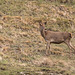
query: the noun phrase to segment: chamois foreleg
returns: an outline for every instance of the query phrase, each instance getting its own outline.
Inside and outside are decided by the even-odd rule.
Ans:
[[[47,42],[46,49],[46,55],[49,55],[50,46],[50,42],[49,41],[45,41]]]

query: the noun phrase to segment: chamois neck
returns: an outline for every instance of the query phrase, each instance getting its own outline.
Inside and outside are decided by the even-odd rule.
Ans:
[[[44,26],[40,26],[40,32],[43,38],[45,38],[45,27]]]

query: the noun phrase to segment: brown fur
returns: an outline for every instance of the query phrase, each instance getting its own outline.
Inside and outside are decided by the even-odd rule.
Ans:
[[[48,30],[45,30],[45,26],[43,25],[47,23],[46,22],[43,24],[42,22],[39,23],[40,27],[40,31],[42,36],[45,40],[47,43],[46,50],[47,48],[46,52],[47,56],[49,52],[48,52],[50,49],[50,45],[51,43],[58,44],[63,43],[67,44],[70,49],[74,49],[75,51],[75,49],[72,45],[70,41],[71,41],[72,36],[71,33],[65,32],[56,32]],[[71,53],[71,52],[70,51],[70,53]]]

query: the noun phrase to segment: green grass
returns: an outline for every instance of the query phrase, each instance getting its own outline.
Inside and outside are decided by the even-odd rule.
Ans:
[[[37,21],[41,20],[44,21],[42,22],[47,21],[46,29],[50,29],[54,31],[62,31],[73,32],[74,34],[75,30],[70,26],[74,25],[73,26],[75,25],[74,18],[75,18],[74,13],[70,13],[70,12],[74,12],[74,7],[75,7],[74,3],[72,4],[56,2],[52,2],[43,0],[36,0],[38,1],[32,0],[11,0],[13,1],[7,0],[1,0],[0,3],[0,14],[2,15],[0,20],[0,24],[2,27],[2,29],[0,29],[0,49],[2,50],[0,53],[1,58],[4,60],[0,61],[0,75],[20,75],[20,73],[22,73],[30,75],[38,75],[42,74],[47,75],[51,73],[56,74],[70,75],[74,75],[75,74],[74,70],[75,64],[75,56],[73,52],[71,58],[69,58],[69,48],[64,44],[57,45],[55,44],[51,44],[51,50],[52,54],[48,56],[46,56],[46,43],[42,37],[41,36],[39,30],[39,25]],[[61,11],[65,12],[69,15],[62,16],[59,14]],[[71,40],[73,45],[75,44],[74,38]],[[61,9],[60,11],[60,7],[62,7]]]

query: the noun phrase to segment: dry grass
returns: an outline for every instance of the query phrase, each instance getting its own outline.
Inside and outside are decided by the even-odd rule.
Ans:
[[[55,31],[62,31],[75,32],[75,25],[74,27],[75,22],[74,9],[74,5],[72,6],[71,4],[70,6],[66,4],[55,3],[53,2],[40,0],[36,1],[32,0],[22,0],[24,1],[16,0],[17,1],[13,0],[14,1],[6,0],[7,1],[1,0],[3,1],[0,1],[1,6],[0,7],[0,27],[0,57],[3,59],[0,59],[0,71],[1,69],[0,75],[10,75],[10,74],[14,75],[18,75],[22,73],[25,74],[33,75],[42,74],[46,75],[50,74],[65,75],[74,75],[75,73],[75,57],[73,53],[72,54],[71,59],[69,59],[69,49],[64,45],[63,44],[58,46],[59,45],[51,45],[51,52],[52,54],[48,56],[45,55],[46,49],[46,45],[45,41],[41,36],[39,30],[39,25],[37,21],[47,21],[47,23],[46,28]],[[74,38],[73,40],[72,38],[72,43],[75,44]]]

